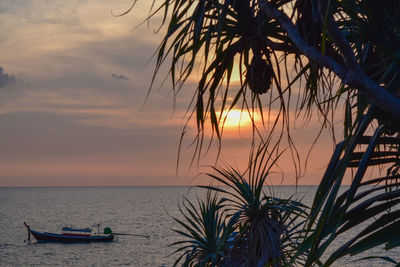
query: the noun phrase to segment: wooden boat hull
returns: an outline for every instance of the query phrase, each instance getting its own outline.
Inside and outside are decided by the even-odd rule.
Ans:
[[[29,233],[33,235],[38,242],[48,242],[69,243],[79,243],[100,242],[112,242],[114,239],[114,235],[98,236],[92,236],[66,235],[51,233],[43,232],[38,232],[31,229],[27,225],[27,229]]]
[[[114,236],[113,235],[103,236],[67,236],[59,234],[49,233],[44,232],[44,233],[39,232],[32,230],[30,230],[31,233],[35,238],[38,242],[50,242],[71,243],[78,243],[99,242],[112,242],[114,238]]]

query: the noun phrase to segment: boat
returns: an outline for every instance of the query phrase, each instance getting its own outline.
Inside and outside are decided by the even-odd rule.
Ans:
[[[92,235],[90,228],[80,228],[62,227],[62,233],[60,234],[44,232],[39,232],[32,229],[30,227],[25,221],[24,223],[28,232],[28,240],[29,242],[31,233],[38,242],[47,242],[70,243],[78,243],[101,242],[112,242],[114,239],[114,234],[112,234],[111,230],[108,226],[104,230],[104,235]]]

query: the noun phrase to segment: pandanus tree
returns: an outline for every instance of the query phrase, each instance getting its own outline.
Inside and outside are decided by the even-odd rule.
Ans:
[[[174,93],[185,89],[184,84],[196,68],[200,69],[201,75],[189,106],[188,120],[194,119],[197,123],[198,132],[195,154],[202,155],[204,132],[208,124],[219,141],[222,137],[223,111],[238,107],[252,116],[257,112],[265,123],[268,119],[264,111],[270,112],[272,108],[277,110],[266,134],[264,128],[253,125],[254,138],[259,138],[263,144],[271,144],[274,132],[280,137],[274,141],[277,145],[285,139],[291,151],[295,162],[299,160],[296,154],[296,148],[291,137],[289,123],[302,115],[308,119],[314,109],[319,113],[322,127],[334,127],[334,119],[339,115],[343,116],[343,141],[338,143],[317,191],[304,232],[303,240],[296,254],[291,256],[288,265],[296,263],[308,266],[317,264],[328,266],[344,255],[353,255],[383,244],[387,250],[400,246],[400,223],[398,207],[400,200],[399,178],[400,86],[400,0],[375,1],[369,0],[163,0],[156,9],[152,7],[150,18],[159,13],[163,15],[162,24],[166,26],[164,37],[157,51],[155,75],[159,72],[162,65],[168,62]],[[357,228],[357,233],[333,252],[329,248],[336,239]],[[339,192],[345,174],[353,167],[352,182],[346,193]],[[368,167],[378,165],[383,172],[381,177],[368,179],[364,177]],[[240,77],[240,87],[231,84],[234,65],[238,66]],[[395,262],[390,258],[382,255],[381,259]],[[344,111],[337,113],[338,107],[344,107]]]
[[[197,186],[207,190],[205,199],[198,199],[196,207],[191,200],[185,198],[184,207],[180,209],[183,219],[174,218],[184,230],[175,230],[184,239],[173,244],[178,247],[174,253],[181,253],[175,264],[177,264],[182,260],[184,266],[281,266],[289,264],[289,260],[295,256],[304,234],[303,227],[308,217],[308,208],[299,202],[292,199],[282,199],[272,196],[264,191],[265,187],[265,181],[268,177],[271,168],[275,162],[266,147],[261,145],[254,153],[254,159],[248,168],[242,173],[232,168],[214,168],[215,173],[209,175],[213,180],[223,186]],[[304,259],[304,255],[299,255],[293,262],[299,262]]]

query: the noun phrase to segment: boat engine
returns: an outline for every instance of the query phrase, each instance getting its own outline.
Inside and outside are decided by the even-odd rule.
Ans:
[[[106,227],[105,229],[104,227],[104,233],[105,235],[109,235],[112,234],[112,231],[110,227]]]

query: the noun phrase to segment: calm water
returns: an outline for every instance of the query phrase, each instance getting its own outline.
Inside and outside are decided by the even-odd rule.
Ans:
[[[173,249],[167,246],[179,238],[170,229],[176,226],[171,218],[165,211],[172,215],[178,215],[177,203],[189,190],[185,187],[73,187],[69,188],[0,188],[0,266],[172,266],[175,256],[169,256]],[[59,232],[62,226],[91,227],[97,223],[102,223],[101,229],[108,226],[116,232],[150,235],[150,239],[130,236],[119,236],[116,242],[108,243],[74,244],[68,244],[25,242],[27,235],[23,221],[28,222],[34,230],[53,232]],[[316,187],[298,187],[297,195],[304,198],[305,203],[311,203]],[[295,187],[276,187],[276,196],[287,197],[295,193]],[[391,256],[399,260],[399,250],[391,252]],[[345,266],[364,266],[367,262],[357,264],[352,263]],[[375,260],[371,266],[391,266],[387,264],[379,265]],[[201,194],[201,192],[190,191],[190,195]]]

